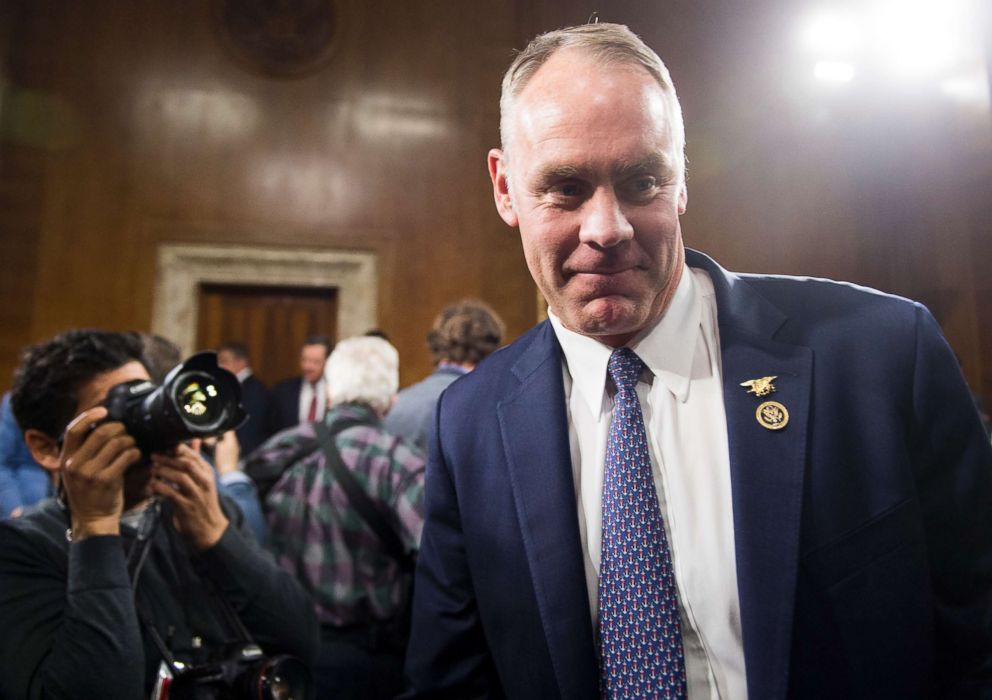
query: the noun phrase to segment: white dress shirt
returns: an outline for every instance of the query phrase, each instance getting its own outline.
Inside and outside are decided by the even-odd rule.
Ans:
[[[685,268],[678,288],[661,321],[628,345],[648,367],[637,386],[647,433],[653,473],[671,553],[679,599],[688,693],[692,700],[734,700],[747,698],[736,568],[728,443],[723,397],[716,303],[712,282],[703,270]],[[607,381],[607,364],[613,348],[566,329],[552,311],[548,314],[564,353],[563,371],[568,412],[571,454],[590,607],[594,626],[598,617],[597,593],[601,552],[603,475],[607,437],[612,417],[612,381]]]
[[[310,383],[304,379],[301,382],[301,386],[298,417],[300,423],[307,423],[310,408],[312,400],[315,394],[317,398],[315,420],[322,420],[326,411],[327,403],[327,395],[326,380],[322,377],[315,385]]]

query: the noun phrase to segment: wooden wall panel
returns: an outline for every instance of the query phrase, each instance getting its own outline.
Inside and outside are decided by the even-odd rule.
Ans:
[[[155,248],[161,242],[206,242],[373,250],[380,257],[379,324],[400,348],[404,384],[430,369],[423,335],[441,305],[467,295],[485,298],[503,315],[513,338],[534,320],[534,293],[516,237],[495,215],[485,168],[485,152],[498,141],[498,83],[514,49],[538,31],[584,21],[596,10],[602,20],[626,22],[658,50],[673,72],[686,116],[690,165],[689,208],[683,222],[686,240],[733,269],[836,277],[920,299],[933,308],[972,383],[992,403],[992,342],[988,333],[989,265],[992,260],[992,131],[988,111],[857,89],[828,95],[801,81],[794,38],[803,3],[615,0],[605,9],[590,0],[447,4],[428,0],[340,1],[342,33],[330,62],[310,75],[275,79],[234,60],[212,21],[211,2],[185,0],[127,3],[110,0],[11,0],[0,15],[9,87],[33,105],[35,129],[0,141],[0,196],[6,206],[0,230],[0,386],[16,361],[16,347],[74,325],[147,328],[153,303]],[[7,124],[12,101],[0,103]]]
[[[235,61],[219,39],[208,4],[197,0],[148,3],[97,2],[85,4],[44,0],[23,4],[13,47],[23,66],[14,76],[19,85],[56,96],[68,105],[77,138],[57,155],[38,150],[35,161],[46,169],[45,196],[37,228],[36,290],[17,284],[35,303],[29,327],[6,333],[11,348],[70,326],[147,327],[151,315],[156,245],[163,242],[203,242],[359,249],[379,254],[381,327],[394,338],[402,354],[402,380],[409,384],[431,369],[423,335],[442,305],[466,296],[485,297],[503,314],[514,336],[533,323],[533,288],[512,235],[494,213],[485,168],[485,153],[496,141],[498,81],[513,46],[513,7],[458,7],[435,3],[341,1],[343,32],[332,60],[317,72],[295,79],[270,78]]]

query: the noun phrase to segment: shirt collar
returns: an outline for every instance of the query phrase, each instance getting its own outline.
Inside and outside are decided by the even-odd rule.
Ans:
[[[679,284],[665,313],[653,327],[633,339],[628,345],[642,360],[654,378],[662,382],[681,403],[688,398],[693,357],[700,329],[701,309],[699,294],[693,275],[688,267],[684,266]],[[560,319],[550,309],[548,315],[563,352],[572,383],[573,391],[578,391],[594,416],[600,414],[606,389],[607,365],[613,349],[593,338],[576,333],[564,327]]]

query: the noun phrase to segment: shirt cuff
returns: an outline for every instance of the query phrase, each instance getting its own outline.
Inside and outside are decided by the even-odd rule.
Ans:
[[[225,486],[238,483],[253,483],[250,477],[242,471],[236,470],[219,475],[219,483]]]
[[[125,587],[131,587],[121,536],[117,535],[99,535],[69,544],[69,560],[67,589],[70,594],[86,590]]]

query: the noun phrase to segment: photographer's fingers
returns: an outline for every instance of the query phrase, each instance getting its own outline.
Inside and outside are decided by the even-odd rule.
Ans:
[[[191,451],[188,447],[181,445],[174,455],[157,454],[152,456],[152,464],[156,470],[167,467],[185,473],[202,490],[208,491],[212,490],[214,481],[213,469],[196,453]]]
[[[126,433],[120,422],[99,423],[106,415],[105,409],[100,408],[82,413],[67,429],[63,444],[61,474],[71,512],[73,537],[80,540],[95,535],[111,535],[119,533],[119,517],[124,505],[123,473],[140,458],[140,452],[136,447],[133,438]]]
[[[88,437],[100,427],[99,422],[107,416],[107,410],[103,407],[96,407],[83,412],[75,417],[68,425],[63,435],[62,452],[64,458],[70,458],[74,456],[81,450],[80,457],[84,460],[94,448],[85,451]]]
[[[223,474],[229,473],[237,470],[240,457],[240,446],[234,430],[225,432],[218,441],[214,451],[214,460],[218,473]]]
[[[129,467],[140,460],[141,452],[137,447],[133,438],[124,431],[108,439],[91,462],[95,465],[100,465],[100,475],[107,480],[111,480],[121,477]]]
[[[175,492],[188,499],[194,497],[201,489],[189,473],[184,470],[172,467],[159,463],[155,463],[153,468],[154,484],[160,484],[168,490],[162,495],[170,495]]]
[[[157,459],[153,468],[152,488],[155,493],[167,499],[175,506],[174,521],[178,531],[185,535],[196,549],[203,550],[212,546],[220,539],[229,522],[220,507],[215,490],[203,487],[189,471],[190,465],[186,463],[179,467],[170,466],[171,459]]]

